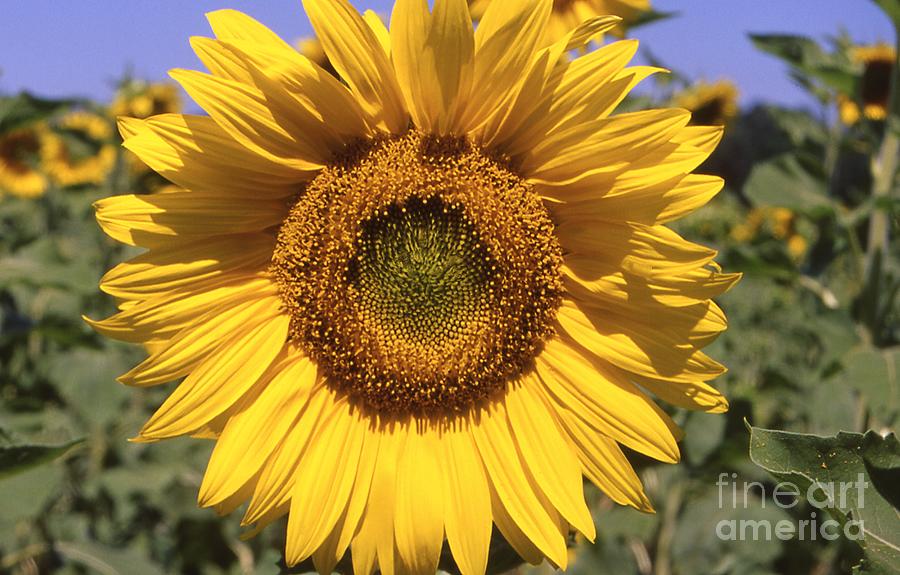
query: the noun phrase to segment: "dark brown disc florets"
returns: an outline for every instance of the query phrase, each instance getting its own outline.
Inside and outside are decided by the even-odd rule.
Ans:
[[[501,389],[528,366],[552,330],[551,324],[559,305],[561,252],[546,210],[530,186],[499,161],[488,156],[464,139],[434,137],[412,132],[365,143],[324,170],[305,188],[280,229],[271,267],[291,319],[291,335],[319,364],[330,383],[364,406],[388,414],[435,414],[460,412]]]

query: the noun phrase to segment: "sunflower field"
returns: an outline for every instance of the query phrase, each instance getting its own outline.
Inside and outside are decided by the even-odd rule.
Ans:
[[[632,64],[641,30],[680,16],[656,11],[649,0],[397,0],[390,16],[358,11],[345,0],[303,0],[315,36],[283,40],[250,16],[228,9],[208,14],[213,36],[189,39],[209,73],[174,69],[171,83],[122,76],[112,100],[50,99],[25,91],[0,96],[0,574],[392,574],[761,575],[900,574],[900,240],[900,67],[896,45],[862,43],[836,29],[828,41],[790,34],[752,34],[755,49],[780,63],[818,106],[807,110],[763,102],[743,106],[737,82],[695,78],[680,71],[678,57],[641,53],[646,66]],[[896,30],[900,30],[900,0],[871,0]]]

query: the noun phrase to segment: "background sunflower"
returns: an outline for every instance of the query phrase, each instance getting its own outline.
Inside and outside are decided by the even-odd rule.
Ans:
[[[41,124],[32,124],[0,135],[0,190],[10,194],[25,197],[34,197],[43,194],[47,186],[46,175],[41,171],[39,154],[42,144],[42,138],[46,136],[46,127]]]
[[[99,184],[106,178],[115,163],[116,153],[112,140],[112,128],[107,118],[85,111],[76,111],[64,115],[54,126],[52,130],[47,131],[41,140],[40,153],[40,161],[49,178],[62,187],[84,184]]]

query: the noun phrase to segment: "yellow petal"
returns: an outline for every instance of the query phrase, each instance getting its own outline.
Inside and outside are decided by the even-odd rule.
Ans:
[[[395,571],[395,554],[394,527],[397,490],[398,458],[404,447],[408,433],[407,427],[396,423],[382,424],[376,431],[381,434],[381,442],[367,506],[358,532],[351,545],[351,552],[353,559],[354,573],[370,573],[374,568],[376,554],[379,571],[385,575],[393,575]]]
[[[395,5],[391,25],[392,56],[398,80],[414,122],[421,130],[441,134],[454,133],[461,135],[466,131],[459,123],[460,106],[464,104],[472,87],[472,68],[474,53],[474,35],[467,5],[461,0],[436,0],[432,15],[425,0],[399,0]]]
[[[260,394],[254,401],[237,412],[227,423],[212,454],[199,491],[198,505],[205,506],[217,505],[258,472],[273,453],[277,445],[287,437],[289,428],[301,414],[316,380],[316,367],[308,358],[296,351],[289,351],[280,361],[276,361],[270,369]]]
[[[611,109],[615,96],[609,97],[610,88],[625,88],[614,80],[637,50],[637,41],[630,40],[607,45],[569,62],[562,62],[546,75],[542,93],[532,95],[536,100],[527,114],[520,122],[521,126],[517,132],[509,135],[503,145],[504,151],[514,156],[525,153],[534,146],[534,142],[545,138],[556,131],[603,118]],[[618,20],[610,20],[605,27],[606,29]],[[526,96],[523,91],[519,99]]]
[[[665,331],[662,325],[637,326],[625,320],[623,316],[566,301],[560,309],[557,318],[563,331],[596,357],[630,372],[648,377],[687,382],[712,379],[724,373],[724,368],[701,352],[696,344],[691,344],[689,334],[683,333],[676,340],[671,331]],[[667,311],[681,310],[686,308],[668,308]]]
[[[462,429],[449,429],[445,431],[437,448],[444,455],[439,461],[442,466],[442,477],[444,481],[445,509],[445,528],[449,546],[462,575],[482,575],[486,570],[492,527],[492,509],[488,479],[467,424],[461,425]]]
[[[351,88],[374,126],[378,126],[392,133],[402,133],[407,127],[408,117],[400,90],[390,62],[374,32],[350,4],[343,0],[305,0],[303,4],[325,52],[335,69]]]
[[[112,296],[127,298],[147,298],[190,286],[196,282],[221,278],[224,274],[264,271],[270,261],[275,238],[268,234],[246,234],[217,237],[184,244],[175,244],[153,250],[116,266],[104,275],[100,282],[101,289]]]
[[[655,225],[668,222],[682,217],[700,208],[720,192],[724,185],[724,180],[716,176],[700,175],[693,174],[684,177],[678,176],[673,180],[662,182],[656,185],[621,193],[599,195],[594,198],[582,201],[567,203],[557,208],[560,213],[565,212],[587,214],[595,214],[598,219],[636,222],[648,225]]]
[[[584,535],[589,540],[593,541],[596,534],[594,523],[584,498],[581,466],[571,447],[561,433],[559,425],[540,391],[541,384],[535,376],[525,377],[521,384],[508,390],[505,399],[512,433],[526,466],[531,472],[537,484],[564,518]]]
[[[307,110],[320,118],[320,129],[341,136],[346,140],[366,136],[369,132],[362,109],[348,88],[258,22],[246,15],[232,10],[222,10],[206,14],[217,38],[232,50],[238,52],[247,67],[256,68],[257,74],[251,74],[251,82],[276,91],[287,106]],[[263,83],[260,73],[274,81]]]
[[[111,338],[135,343],[156,342],[157,349],[161,349],[164,342],[186,327],[193,325],[213,309],[226,309],[246,301],[258,299],[275,288],[270,279],[247,274],[226,274],[218,284],[211,287],[203,285],[201,290],[186,289],[171,292],[159,297],[155,297],[126,306],[118,313],[104,320],[94,320],[84,317],[85,321],[101,334]]]
[[[639,158],[668,142],[685,127],[690,119],[690,114],[687,110],[673,109],[659,109],[622,114],[589,122],[582,122],[547,136],[529,151],[522,159],[522,171],[530,181],[543,184],[566,185],[599,173],[613,173],[631,165]],[[561,192],[560,197],[564,199],[565,195]]]
[[[326,541],[313,556],[315,565],[320,572],[330,573],[343,556],[357,531],[366,506],[369,499],[369,495],[380,446],[381,434],[370,426],[366,424],[364,442],[360,454],[360,460],[350,497],[343,515]]]
[[[500,150],[512,156],[514,150],[524,150],[533,145],[537,138],[547,132],[547,127],[544,122],[546,112],[553,103],[552,93],[558,80],[554,72],[564,54],[583,47],[585,38],[590,38],[609,29],[622,20],[613,16],[604,16],[587,20],[569,32],[556,43],[538,52],[530,64],[521,88],[517,93],[512,103],[491,117],[477,136],[485,146]],[[551,77],[555,78],[555,82],[550,84]]]
[[[559,78],[550,81],[559,83],[552,94],[548,117],[543,119],[545,133],[554,133],[579,124],[605,118],[636,83],[659,70],[654,68],[624,68],[637,52],[638,43],[634,40],[625,40],[608,45],[578,58],[557,71]]]
[[[247,84],[254,85],[253,76],[242,59],[222,44],[212,39],[201,37],[191,37],[190,42],[195,53],[207,69],[214,75],[227,79]]]
[[[315,438],[315,431],[317,427],[331,418],[336,410],[343,407],[335,404],[333,392],[325,385],[317,384],[311,392],[309,399],[295,424],[289,428],[289,432],[278,445],[276,451],[267,461],[258,480],[250,503],[242,521],[242,525],[265,522],[286,513],[290,505],[292,490],[299,464],[304,452]]]
[[[227,346],[220,347],[183,381],[143,427],[140,433],[143,438],[158,439],[177,436],[193,432],[239,400],[249,387],[256,383],[282,349],[287,337],[289,317],[279,315],[248,328]]]
[[[410,428],[409,436],[398,462],[396,503],[394,524],[395,542],[403,567],[402,572],[414,575],[430,575],[436,572],[444,535],[444,502],[443,483],[437,458],[441,441],[425,422],[419,426],[414,423]]]
[[[360,455],[365,435],[365,424],[359,410],[351,410],[344,400],[337,400],[338,405],[335,415],[316,430],[314,439],[305,453],[298,467],[291,493],[291,507],[287,529],[286,562],[290,567],[310,556],[324,541],[338,520],[350,497],[360,461]]]
[[[536,182],[536,192],[543,196],[557,201],[576,202],[595,198],[605,194],[624,194],[658,186],[674,181],[689,174],[708,158],[719,142],[723,131],[722,127],[688,126],[674,135],[670,141],[642,155],[632,157],[630,161],[609,169],[597,170],[575,181],[555,182]]]
[[[149,386],[172,381],[188,374],[218,349],[233,344],[243,330],[249,325],[267,321],[280,315],[280,300],[276,294],[270,294],[238,305],[222,309],[217,309],[199,319],[196,324],[182,330],[140,364],[118,378],[121,383],[134,386]]]
[[[657,413],[657,409],[647,397],[612,368],[602,366],[596,361],[590,362],[566,343],[557,338],[547,343],[544,352],[536,359],[537,370],[541,380],[554,397],[582,415],[596,430],[645,455],[664,462],[676,462],[680,457],[678,446],[671,432]]]
[[[251,151],[237,142],[208,117],[173,114],[163,114],[145,120],[119,118],[119,127],[124,139],[124,147],[133,152],[152,169],[179,186],[192,190],[218,193],[227,196],[243,196],[259,198],[285,197],[296,193],[300,183],[310,178],[310,172],[296,169],[267,159]]]
[[[503,537],[523,560],[532,565],[540,565],[544,559],[544,554],[523,531],[507,511],[498,494],[495,487],[491,484],[491,497],[494,521]]]
[[[203,194],[199,192],[176,191],[146,195],[121,195],[108,197],[95,202],[96,218],[102,229],[111,237],[126,244],[152,247],[169,241],[175,236],[186,236],[194,238],[213,235],[255,232],[281,224],[289,207],[281,200],[265,200],[246,197],[224,199],[220,196]]]
[[[390,34],[382,19],[377,13],[370,9],[363,12],[363,18],[372,30],[378,40],[386,55],[390,57],[391,53],[391,41]]]
[[[635,268],[625,272],[618,265],[599,261],[590,262],[591,256],[570,256],[566,259],[581,259],[575,266],[578,272],[564,265],[563,269],[565,290],[578,300],[589,300],[589,294],[603,298],[610,305],[629,306],[640,299],[642,309],[652,308],[651,303],[675,307],[694,305],[725,293],[735,285],[742,275],[718,273],[705,267],[670,275],[657,275],[648,277]]]
[[[705,411],[711,413],[725,413],[729,407],[727,399],[717,390],[702,381],[681,382],[669,380],[661,380],[640,376],[632,376],[632,380],[661,399],[673,405],[687,409]]]
[[[297,125],[288,118],[275,116],[264,94],[256,88],[236,81],[188,70],[174,70],[169,73],[225,132],[241,144],[268,160],[302,171],[309,171],[321,168],[328,159],[327,150],[317,149],[303,138],[303,127]]]
[[[525,78],[523,71],[527,69],[540,45],[544,27],[550,15],[551,5],[550,0],[493,0],[488,6],[475,32],[475,52],[472,91],[460,120],[460,125],[471,131],[475,130],[496,114],[500,114],[520,90]]]
[[[550,394],[544,393],[555,404],[560,421],[567,432],[571,442],[575,445],[585,476],[617,503],[632,506],[643,511],[652,511],[652,506],[644,491],[639,478],[616,442],[592,429],[577,412],[559,401]]]
[[[525,535],[545,555],[558,565],[565,565],[567,555],[564,535],[560,531],[555,519],[545,509],[532,487],[517,448],[510,433],[507,411],[503,403],[497,402],[481,412],[479,421],[473,425],[473,435],[491,482],[505,510],[511,519]]]
[[[206,16],[217,38],[224,40],[243,40],[252,42],[263,47],[275,50],[286,48],[291,49],[278,35],[254,19],[238,11],[230,9],[223,9],[207,13]]]
[[[218,504],[214,506],[216,513],[221,516],[227,515],[231,513],[243,504],[251,496],[254,486],[254,477],[251,477],[240,486],[228,497],[223,500]]]
[[[553,213],[558,224],[556,232],[563,249],[573,253],[574,257],[566,256],[566,265],[581,277],[590,278],[594,262],[602,262],[617,265],[620,269],[649,278],[693,271],[710,263],[718,253],[713,249],[685,240],[675,232],[663,226],[651,227],[633,223],[611,222],[597,219],[590,213],[578,214],[570,210],[561,210],[555,206]]]
[[[343,116],[356,120],[349,133],[343,133],[325,119],[322,113],[328,107],[316,105],[323,100],[311,85],[304,86],[305,90],[299,94],[289,89],[296,76],[302,73],[300,55],[294,52],[292,60],[284,61],[255,50],[248,54],[241,50],[241,45],[202,38],[192,41],[199,53],[227,54],[217,60],[239,67],[241,72],[248,78],[233,78],[234,74],[218,73],[207,57],[204,61],[214,74],[230,79],[234,79],[252,85],[265,95],[267,105],[276,121],[296,140],[302,142],[306,148],[319,151],[319,157],[328,159],[327,152],[340,153],[344,151],[345,145],[355,138],[369,134],[361,115],[355,114],[353,108],[343,109]]]

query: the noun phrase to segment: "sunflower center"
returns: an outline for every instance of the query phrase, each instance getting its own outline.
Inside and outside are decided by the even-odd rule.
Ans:
[[[723,98],[717,96],[702,104],[692,112],[691,119],[691,125],[700,125],[704,126],[715,125],[721,125],[725,123],[725,103]]]
[[[868,63],[865,67],[861,81],[861,95],[863,103],[869,105],[880,105],[886,107],[890,93],[890,83],[893,67],[893,61],[889,60],[877,60]]]
[[[438,197],[430,201],[412,198],[404,205],[392,204],[386,212],[364,223],[362,234],[357,243],[357,252],[351,263],[347,281],[359,297],[359,310],[371,327],[384,332],[381,337],[399,345],[424,344],[439,346],[446,342],[454,341],[477,329],[489,318],[490,292],[493,281],[492,259],[480,242],[474,226],[459,206],[448,206]]]
[[[360,145],[323,170],[302,192],[280,230],[271,268],[291,317],[291,337],[318,362],[328,381],[363,406],[388,414],[459,412],[498,391],[527,368],[549,334],[561,293],[560,270],[561,254],[548,214],[532,188],[503,164],[460,138],[435,138],[413,131]]]
[[[6,162],[8,167],[17,172],[26,172],[31,169],[30,165],[34,162],[34,156],[38,153],[40,145],[36,136],[33,132],[26,130],[18,132],[14,132],[0,139],[0,158]]]

